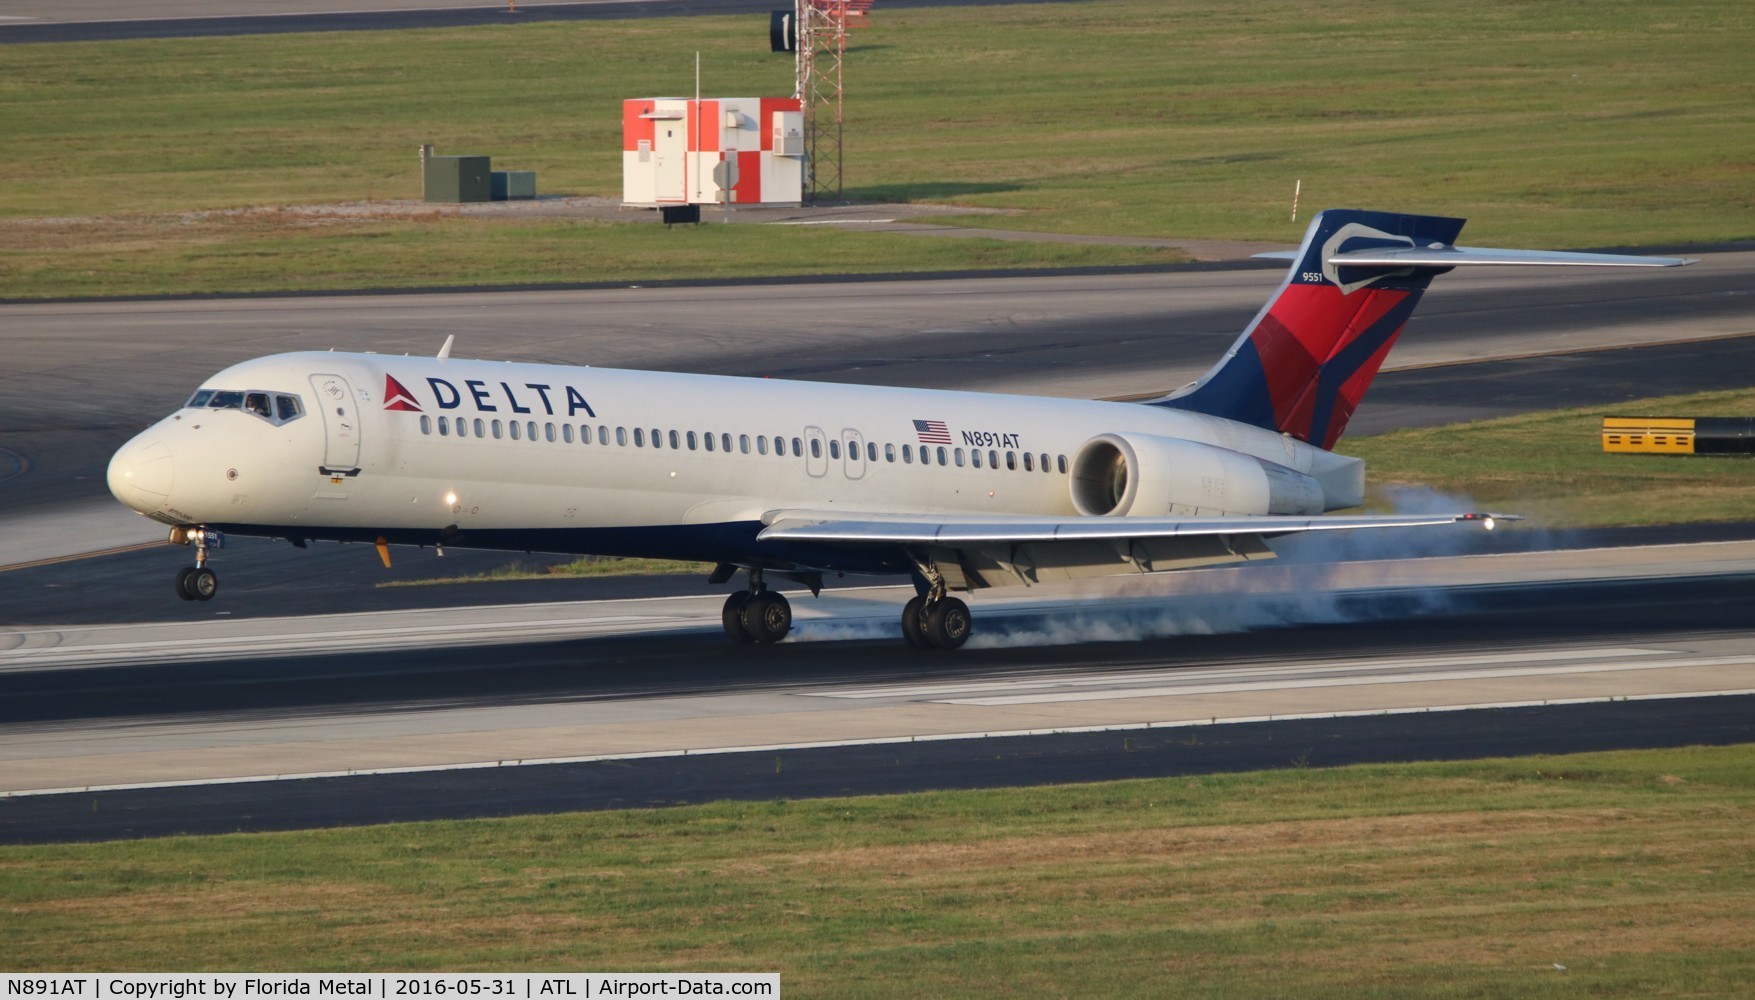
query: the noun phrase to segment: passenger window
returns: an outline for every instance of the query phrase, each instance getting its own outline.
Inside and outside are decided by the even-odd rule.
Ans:
[[[512,440],[521,440],[521,426],[519,422],[510,420],[509,424],[510,436]]]
[[[942,446],[936,447],[937,464],[943,466],[947,464],[947,450]]]
[[[440,416],[438,419],[438,431],[441,436],[448,436],[449,432],[449,422],[447,416]]]
[[[1045,473],[1051,473],[1051,462],[1050,457],[1047,453],[1043,453],[1040,457],[1040,469]]]
[[[497,418],[492,420],[491,426],[492,436],[496,440],[501,439],[503,429],[502,422]]]
[[[655,428],[650,430],[651,443],[653,448],[662,448],[663,444],[662,433],[660,429]]]
[[[971,450],[970,455],[972,466],[975,468],[982,468],[982,453],[978,450]],[[959,466],[961,464],[959,451]]]
[[[902,459],[904,464],[912,464],[912,450],[911,445],[904,444],[902,448]]]
[[[996,470],[999,468],[999,460],[997,451],[993,450],[988,451],[989,467]]]
[[[709,432],[704,434],[704,442],[705,450],[711,452],[715,450],[715,437],[713,433]]]
[[[768,454],[767,440],[765,436],[759,435],[756,439],[757,448],[759,456]]]
[[[1057,464],[1058,472],[1063,475],[1067,473],[1067,461],[1066,456],[1060,455],[1057,459]]]
[[[810,443],[811,458],[817,458],[822,456],[821,440],[813,438]]]
[[[537,440],[538,434],[537,424],[533,420],[526,423],[527,429],[528,439],[533,442]]]
[[[884,447],[885,458],[887,462],[892,463],[896,462],[896,454],[894,445],[890,443],[886,443]]]
[[[455,430],[458,437],[468,437],[468,419],[459,416],[455,421]]]
[[[696,432],[687,432],[686,442],[689,450],[697,450],[698,440]]]
[[[960,468],[964,466],[964,451],[960,448],[956,448],[953,453],[956,466]]]
[[[625,447],[627,444],[627,433],[625,427],[618,426],[615,431],[616,445]]]
[[[563,443],[573,443],[573,430],[572,425],[562,425],[562,429]]]
[[[633,431],[633,441],[635,447],[645,447],[645,434],[643,429],[636,427]]]
[[[277,409],[277,415],[280,421],[285,422],[295,419],[301,415],[301,409],[297,397],[286,395],[278,395],[276,399]]]
[[[675,430],[671,430],[668,434],[669,444],[670,448],[674,450],[679,449],[680,445],[679,433]]]
[[[877,449],[875,443],[867,442],[867,460],[871,462],[877,462]]]
[[[1032,455],[1032,453],[1025,452],[1023,456],[1024,471],[1029,472],[1034,470]]]
[[[432,425],[431,418],[425,414],[420,417],[420,426],[422,435],[430,435],[432,432]]]
[[[474,436],[477,438],[485,437],[484,428],[484,421],[480,418],[473,419],[473,426]]]
[[[839,460],[841,456],[839,442],[836,440],[829,440],[829,453],[831,459]]]
[[[746,455],[750,453],[751,447],[750,437],[746,434],[739,435],[739,447],[740,453]]]
[[[552,444],[556,439],[556,432],[554,423],[545,423],[544,427],[545,439]]]

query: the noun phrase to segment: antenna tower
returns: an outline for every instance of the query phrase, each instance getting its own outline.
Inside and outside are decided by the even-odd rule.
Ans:
[[[803,112],[808,171],[805,194],[807,202],[826,197],[838,199],[842,194],[843,74],[848,15],[863,16],[873,0],[795,0],[795,23],[797,27],[796,78],[795,96],[800,99]]]

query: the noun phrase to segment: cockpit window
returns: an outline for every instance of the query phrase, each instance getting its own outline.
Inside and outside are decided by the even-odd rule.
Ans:
[[[275,394],[260,390],[240,391],[207,389],[203,388],[192,395],[185,405],[190,408],[219,410],[232,409],[245,411],[277,425],[286,423],[304,415],[301,397],[289,394]]]

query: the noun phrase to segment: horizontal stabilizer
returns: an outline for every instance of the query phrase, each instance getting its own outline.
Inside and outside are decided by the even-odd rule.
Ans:
[[[1686,258],[1576,252],[1482,248],[1439,245],[1425,248],[1382,248],[1334,253],[1325,258],[1326,263],[1353,266],[1439,267],[1505,265],[1663,267],[1672,267],[1695,263],[1695,259]],[[1272,251],[1252,255],[1254,259],[1278,261],[1297,261],[1300,251]]]
[[[1683,258],[1576,252],[1483,248],[1438,245],[1430,247],[1376,248],[1335,253],[1326,258],[1329,263],[1352,266],[1441,267],[1500,265],[1659,267],[1673,267],[1695,262]]]

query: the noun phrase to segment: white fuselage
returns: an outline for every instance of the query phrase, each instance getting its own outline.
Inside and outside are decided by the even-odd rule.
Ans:
[[[657,529],[759,521],[766,512],[787,509],[856,513],[1077,514],[1069,486],[1069,462],[1096,435],[1133,434],[1198,442],[1317,477],[1357,464],[1275,432],[1203,415],[1135,404],[483,361],[332,353],[294,353],[247,361],[212,376],[203,390],[297,398],[299,413],[288,420],[239,407],[185,407],[149,428],[117,454],[111,468],[111,488],[134,509],[168,523],[220,525],[234,532],[303,538],[391,536],[391,541],[424,539],[431,531],[466,540],[494,537],[493,547],[626,552],[627,546],[553,541],[574,529]],[[1139,514],[1228,514],[1221,488],[1209,501]],[[501,532],[535,532],[530,543],[506,544]]]

